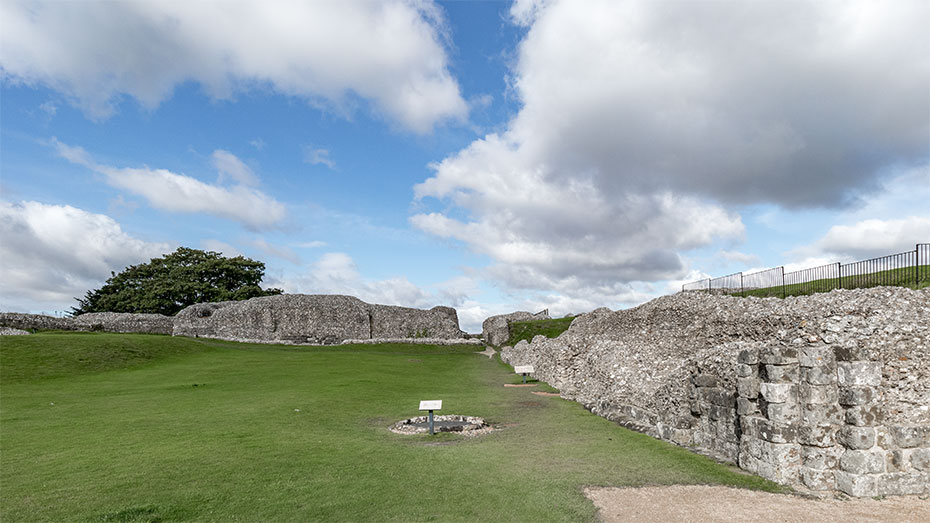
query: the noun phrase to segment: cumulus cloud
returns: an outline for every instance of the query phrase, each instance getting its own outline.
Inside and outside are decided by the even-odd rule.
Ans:
[[[222,150],[215,150],[212,155],[212,162],[219,174],[219,184],[228,178],[240,184],[248,186],[255,186],[259,184],[258,179],[250,167],[249,167],[237,157],[228,151]]]
[[[814,247],[817,251],[830,254],[845,259],[862,259],[882,256],[914,249],[916,243],[930,243],[930,218],[914,216],[903,219],[885,220],[873,219],[865,220],[849,225],[836,225],[830,228],[824,236],[814,243]]]
[[[285,206],[270,196],[252,187],[237,185],[226,187],[208,184],[189,176],[174,173],[165,169],[152,169],[148,167],[132,168],[119,168],[96,163],[88,152],[80,147],[64,144],[53,138],[51,144],[60,156],[76,164],[82,165],[104,176],[108,184],[114,187],[142,197],[147,200],[152,207],[169,212],[204,213],[237,222],[250,229],[257,230],[270,228],[281,222],[286,216]],[[221,176],[226,175],[240,182],[244,180],[257,183],[253,173],[235,156],[225,151],[216,151],[220,153],[218,162],[216,152],[213,157]]]
[[[33,201],[14,203],[0,201],[0,234],[4,240],[0,244],[0,293],[3,310],[66,310],[75,304],[73,297],[82,297],[86,291],[102,284],[112,271],[118,272],[126,266],[143,262],[171,251],[173,246],[161,243],[150,243],[127,234],[116,221],[105,215],[93,213],[67,205],[51,205]]]
[[[378,112],[414,132],[425,133],[442,120],[464,118],[468,108],[450,71],[444,44],[448,32],[439,7],[430,1],[340,2],[278,1],[272,8],[260,2],[31,2],[14,0],[0,3],[0,18],[4,19],[4,29],[0,34],[0,64],[4,80],[49,86],[65,94],[91,118],[100,119],[114,114],[122,96],[131,96],[146,108],[156,108],[181,83],[194,80],[213,98],[229,98],[240,91],[270,87],[277,92],[348,113],[355,98],[367,99]]]
[[[740,240],[745,230],[734,206],[769,202],[781,208],[844,205],[876,188],[889,168],[926,163],[930,80],[926,24],[930,8],[925,2],[822,2],[795,4],[788,10],[779,2],[710,3],[590,1],[581,8],[574,1],[516,1],[511,12],[514,22],[527,28],[513,67],[512,86],[523,106],[502,132],[486,136],[434,165],[434,175],[414,188],[420,209],[410,220],[414,226],[440,237],[457,239],[495,260],[490,272],[511,289],[555,289],[568,300],[597,294],[621,302],[637,295],[627,282],[682,279],[686,270],[680,253],[722,240]],[[435,197],[443,207],[428,208]]]

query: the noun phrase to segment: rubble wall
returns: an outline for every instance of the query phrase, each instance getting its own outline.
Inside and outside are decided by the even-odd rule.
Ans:
[[[179,311],[174,320],[174,335],[197,336],[239,341],[268,343],[337,344],[349,339],[424,338],[456,339],[465,337],[459,327],[455,310],[447,307],[438,307],[428,310],[369,304],[351,296],[283,294],[238,301],[196,304]]]
[[[128,333],[172,334],[172,318],[164,315],[153,314],[117,313],[107,312],[105,313],[89,313],[76,316],[59,318],[45,315],[14,313],[0,313],[0,325],[15,328],[29,330],[37,329],[49,330],[97,331]]]
[[[509,327],[511,322],[537,320],[546,320],[551,319],[547,309],[536,313],[532,313],[524,311],[519,311],[507,314],[492,316],[486,319],[482,324],[482,337],[489,345],[499,346],[507,341],[510,337],[510,331]]]
[[[930,289],[884,288],[839,291],[803,297],[758,299],[685,293],[660,298],[633,309],[615,312],[603,309],[576,318],[570,329],[555,339],[538,338],[503,349],[502,358],[510,364],[534,364],[537,378],[559,389],[562,396],[582,403],[593,412],[659,438],[726,460],[774,481],[817,491],[838,490],[854,496],[930,494]]]

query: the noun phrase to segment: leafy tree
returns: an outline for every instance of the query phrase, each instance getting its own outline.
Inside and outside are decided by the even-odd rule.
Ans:
[[[128,267],[118,274],[111,272],[112,277],[99,289],[88,291],[82,299],[76,298],[80,306],[71,308],[74,315],[91,312],[118,312],[174,314],[187,306],[197,303],[248,299],[254,297],[281,294],[283,290],[275,288],[264,290],[258,286],[264,275],[265,264],[244,257],[224,258],[220,253],[181,247],[172,253],[143,264]]]

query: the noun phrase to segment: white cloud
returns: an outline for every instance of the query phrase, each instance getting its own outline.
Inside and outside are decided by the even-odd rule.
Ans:
[[[916,243],[930,243],[930,217],[913,216],[904,219],[888,220],[868,219],[849,225],[836,225],[830,228],[824,236],[813,245],[819,252],[828,253],[845,260],[849,258],[862,259],[882,256],[907,251],[913,251]]]
[[[130,236],[110,217],[65,205],[51,205],[33,201],[14,203],[0,201],[0,235],[4,239],[0,244],[0,309],[30,311],[66,310],[77,304],[72,298],[82,297],[86,291],[100,286],[112,271],[118,272],[129,265],[145,262],[172,250],[170,244],[150,243]]]
[[[238,92],[269,87],[282,94],[300,97],[315,105],[330,106],[341,112],[349,112],[354,95],[367,100],[382,114],[415,132],[426,133],[439,121],[465,118],[467,110],[458,85],[448,70],[448,59],[444,46],[447,30],[439,8],[431,1],[337,2],[308,2],[282,0],[270,5],[259,2],[38,2],[12,1],[0,3],[0,17],[4,22],[0,38],[0,63],[5,81],[44,84],[65,94],[91,118],[106,118],[115,112],[122,95],[129,95],[148,108],[154,108],[171,95],[177,85],[194,80],[213,98],[229,98]]]
[[[250,167],[249,167],[237,157],[228,151],[222,150],[215,150],[212,155],[212,162],[219,174],[219,183],[223,183],[227,177],[240,184],[247,186],[257,186],[259,183],[258,179]]]
[[[820,2],[795,4],[787,11],[781,2],[634,2],[553,0],[516,2],[510,11],[516,24],[529,27],[513,67],[512,87],[523,105],[504,131],[484,137],[433,166],[435,175],[414,188],[420,211],[410,218],[413,225],[439,237],[456,239],[495,260],[489,272],[510,289],[553,290],[568,300],[596,296],[615,304],[642,295],[625,282],[677,279],[686,275],[681,252],[743,237],[743,222],[730,206],[767,203],[783,208],[844,205],[875,190],[893,167],[926,162],[930,79],[925,21],[930,13],[927,2]]]
[[[311,165],[324,165],[331,169],[335,169],[335,162],[331,159],[329,150],[322,148],[316,148],[311,145],[303,146],[303,161]]]
[[[271,228],[282,221],[287,214],[283,204],[259,190],[241,185],[226,187],[208,184],[186,175],[174,173],[165,169],[137,168],[119,168],[98,164],[83,148],[66,145],[53,138],[51,143],[59,155],[72,162],[86,167],[104,176],[111,186],[145,198],[152,207],[169,212],[204,213],[234,221],[254,230]],[[227,163],[224,168],[236,169],[227,156],[234,158],[231,154],[221,155]],[[241,177],[249,173],[239,172],[235,175]]]
[[[249,243],[256,248],[268,255],[283,259],[294,264],[300,264],[300,258],[293,250],[286,246],[281,246],[270,244],[264,238],[258,237],[252,239]]]
[[[296,244],[295,247],[302,248],[317,248],[326,246],[327,244],[326,242],[318,240],[314,240],[312,241],[304,242]]]
[[[257,139],[252,140],[249,142],[251,146],[260,151],[264,149],[266,145],[266,143],[261,138],[257,138]]]

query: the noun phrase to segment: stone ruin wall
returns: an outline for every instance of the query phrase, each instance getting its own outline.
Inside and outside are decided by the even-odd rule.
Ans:
[[[503,349],[502,357],[508,364],[534,364],[538,378],[559,389],[563,397],[581,402],[593,412],[640,431],[738,465],[767,479],[813,491],[840,491],[852,496],[930,494],[930,289],[875,288],[782,299],[739,298],[688,292],[665,297],[626,311],[599,310],[576,319],[569,330],[556,339],[539,338]]]
[[[147,314],[115,313],[107,312],[105,313],[90,313],[72,317],[59,318],[45,315],[14,313],[0,313],[0,325],[29,331],[35,329],[47,330],[98,331],[126,333],[171,334],[172,330],[172,318],[158,314]]]
[[[175,318],[173,334],[178,335],[207,337],[237,341],[281,343],[337,344],[347,340],[423,338],[454,339],[464,338],[465,334],[459,329],[456,311],[448,307],[436,307],[426,310],[394,306],[369,304],[351,296],[287,294],[255,298],[243,301],[197,304],[180,311]]]
[[[265,343],[320,344],[338,344],[347,340],[398,339],[462,339],[466,334],[459,329],[456,309],[438,306],[428,310],[369,304],[350,296],[328,295],[284,295],[253,298],[249,300],[198,304],[185,308],[173,317],[156,314],[90,313],[71,318],[58,318],[41,315],[13,313],[0,313],[0,325],[26,330],[39,329],[165,334]]]
[[[490,345],[498,346],[507,342],[510,337],[510,331],[509,326],[511,322],[538,320],[546,320],[551,319],[548,313],[548,308],[535,314],[524,311],[519,311],[508,314],[492,316],[486,319],[482,324],[482,338]]]

